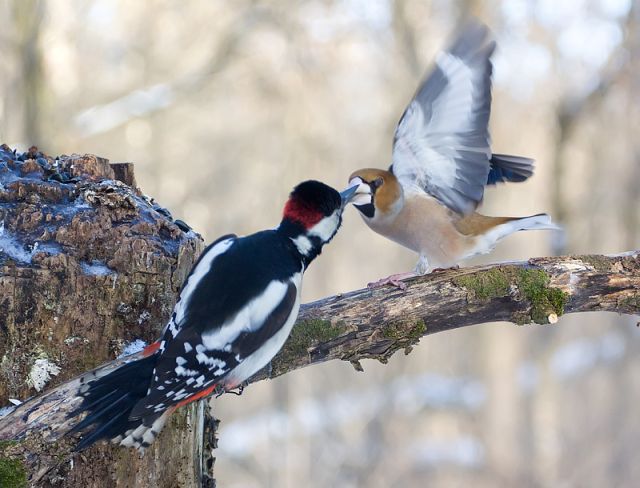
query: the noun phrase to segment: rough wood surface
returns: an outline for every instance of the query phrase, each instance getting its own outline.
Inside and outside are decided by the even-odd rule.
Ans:
[[[596,255],[534,258],[527,261],[457,269],[432,274],[410,280],[406,292],[392,287],[358,290],[303,305],[298,321],[282,351],[274,358],[270,371],[262,371],[253,381],[269,376],[274,377],[311,364],[337,359],[350,361],[358,368],[360,359],[371,358],[384,362],[399,349],[409,352],[422,336],[482,323],[504,321],[520,325],[533,323],[554,325],[562,314],[597,311],[607,311],[628,314],[640,314],[640,250],[613,256]]]
[[[118,356],[126,344],[136,339],[153,341],[171,312],[181,285],[203,246],[200,236],[175,224],[168,213],[137,190],[119,180],[135,182],[131,165],[123,164],[112,166],[107,160],[91,155],[51,158],[33,148],[21,155],[2,145],[0,149],[0,408],[9,404],[9,398],[29,398],[43,389],[56,392],[56,385]],[[101,445],[71,459],[68,454],[72,439],[48,443],[50,428],[20,443],[0,442],[0,468],[14,467],[17,479],[27,474],[31,486],[98,487],[127,486],[196,486],[193,453],[200,448],[199,426],[203,418],[194,408],[175,417],[164,439],[142,459],[118,448]],[[0,487],[7,481],[0,479]]]
[[[640,314],[640,251],[613,256],[576,256],[532,259],[528,261],[444,271],[411,280],[406,291],[390,287],[350,292],[305,305],[289,339],[270,367],[259,373],[250,382],[277,376],[308,365],[335,359],[350,361],[359,370],[361,359],[372,358],[384,362],[398,349],[407,352],[425,335],[486,322],[507,321],[522,325],[530,323],[555,324],[562,314],[595,311],[610,311],[629,314]],[[91,361],[83,354],[65,362],[65,354],[50,355],[64,364],[65,378],[109,358],[107,338],[153,337],[168,315],[177,289],[201,244],[197,241],[182,241],[174,258],[160,267],[165,273],[158,287],[156,273],[149,277],[149,261],[158,256],[132,244],[119,254],[119,245],[132,237],[126,233],[86,246],[93,254],[69,258],[55,267],[64,279],[56,282],[73,314],[48,313],[46,294],[38,294],[25,306],[24,298],[34,294],[34,266],[22,266],[30,272],[21,293],[14,293],[9,305],[1,305],[15,317],[0,330],[13,330],[20,338],[10,339],[16,352],[27,351],[41,342],[47,345],[50,337],[76,337],[76,329],[90,322],[97,332],[87,332]],[[198,478],[211,469],[213,464],[209,449],[215,446],[215,422],[204,410],[204,404],[192,407],[188,415],[177,416],[142,461],[129,450],[98,446],[72,458],[69,453],[70,439],[57,440],[74,424],[65,417],[77,402],[69,394],[74,384],[68,383],[56,387],[18,407],[15,411],[0,420],[0,458],[21,462],[36,486],[97,486],[158,486],[211,486],[214,480]],[[95,277],[86,286],[65,288],[67,279],[78,280],[80,266],[74,260],[103,260],[128,279],[124,288],[133,295],[107,299],[116,292],[108,278]],[[12,348],[3,349],[18,360],[16,381],[6,381],[5,395],[33,394],[23,384],[30,356],[13,355]],[[117,183],[114,190],[103,192],[91,187],[85,199],[93,206],[97,200],[102,207],[109,204],[115,192],[124,191]],[[138,314],[154,304],[154,297],[165,305],[148,318],[149,328],[136,329]],[[147,236],[157,232],[157,244],[162,250],[173,234],[163,233],[162,227],[149,227]],[[181,268],[179,249],[188,242],[193,246]],[[117,320],[119,304],[135,304],[126,316]],[[2,272],[1,280],[22,267],[10,263]],[[90,236],[115,223],[110,220],[83,235]],[[166,464],[166,451],[183,462],[173,465]],[[93,318],[92,307],[103,309],[101,322]],[[56,289],[49,289],[50,301],[57,306]],[[115,322],[119,325],[105,332],[105,324]],[[124,267],[115,258],[130,259]],[[32,329],[35,316],[41,329]],[[80,312],[76,300],[83,296]],[[63,332],[47,332],[61,326]],[[18,328],[13,322],[23,320]],[[54,381],[62,380],[63,372]]]

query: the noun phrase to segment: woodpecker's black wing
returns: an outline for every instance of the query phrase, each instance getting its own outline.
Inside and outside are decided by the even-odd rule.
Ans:
[[[187,280],[161,342],[160,353],[148,394],[132,410],[130,418],[152,416],[172,405],[186,403],[190,398],[211,390],[215,385],[234,386],[243,381],[270,360],[288,335],[299,308],[299,292],[303,270],[300,256],[291,240],[275,231],[265,231],[243,238],[231,237],[217,241],[205,251]]]
[[[468,213],[473,211],[482,199],[490,168],[491,149],[488,127],[491,103],[491,79],[492,67],[490,58],[496,46],[485,25],[473,23],[466,26],[448,50],[439,53],[434,66],[405,111],[397,127],[394,140],[392,171],[405,189],[415,189],[428,192],[457,213]]]

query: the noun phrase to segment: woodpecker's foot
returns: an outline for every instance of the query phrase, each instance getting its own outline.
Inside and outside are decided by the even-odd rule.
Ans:
[[[447,268],[435,268],[430,272],[433,273],[439,273],[451,270],[456,270],[460,268],[460,266],[459,265],[455,265]]]
[[[367,287],[370,289],[373,289],[381,287],[385,285],[391,285],[396,287],[403,291],[407,289],[407,284],[401,280],[415,276],[415,273],[401,273],[399,274],[395,274],[372,283],[368,283]]]
[[[227,391],[227,393],[230,393],[238,396],[242,395],[243,392],[245,387],[248,386],[248,382],[245,381],[236,387]]]
[[[236,386],[227,387],[229,388],[219,385],[218,385],[214,391],[215,398],[217,398],[226,393],[234,394],[238,396],[242,395],[244,388],[250,384],[246,381]]]

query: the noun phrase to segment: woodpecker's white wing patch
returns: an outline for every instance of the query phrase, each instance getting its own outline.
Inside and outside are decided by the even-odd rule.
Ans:
[[[223,350],[225,346],[232,344],[241,333],[255,330],[263,325],[267,317],[281,302],[287,290],[288,285],[280,281],[272,281],[267,287],[262,294],[252,300],[236,314],[234,318],[222,325],[223,326],[202,335],[202,343],[207,350]]]
[[[394,140],[392,170],[404,188],[419,188],[427,192],[458,213],[468,213],[474,210],[482,198],[490,167],[491,152],[488,128],[491,100],[491,76],[492,68],[490,58],[496,46],[485,25],[472,24],[467,26],[448,50],[439,54],[432,70],[405,111],[397,127]]]
[[[283,322],[276,333],[272,335],[257,348],[249,354],[244,356],[238,355],[239,363],[228,375],[226,379],[230,384],[235,385],[240,384],[252,376],[268,364],[283,346],[291,331],[299,312],[302,273],[298,273],[292,277],[290,283],[294,286],[295,294],[293,301],[288,309],[283,311],[282,318]]]
[[[197,264],[192,271],[182,289],[171,318],[165,329],[170,331],[174,339],[181,328],[191,295],[197,287],[200,282],[206,275],[209,271],[215,259],[227,251],[235,241],[236,236],[230,236],[226,238],[222,238],[207,248],[201,256]],[[161,350],[164,351],[164,342],[161,346]]]

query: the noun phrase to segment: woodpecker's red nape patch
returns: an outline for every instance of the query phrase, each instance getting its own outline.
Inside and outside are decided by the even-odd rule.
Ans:
[[[305,229],[309,229],[318,223],[324,216],[322,212],[300,199],[293,196],[286,203],[283,214],[283,218],[300,223]]]

